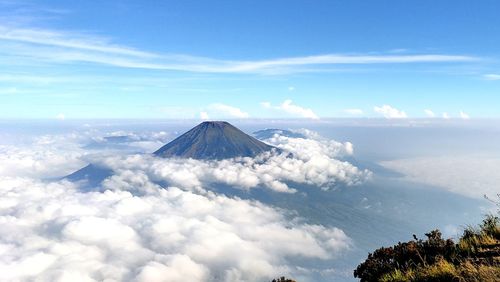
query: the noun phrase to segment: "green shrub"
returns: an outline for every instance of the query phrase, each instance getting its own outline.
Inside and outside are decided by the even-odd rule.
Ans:
[[[384,274],[380,279],[381,282],[406,282],[412,280],[414,277],[414,273],[412,269],[410,269],[406,272],[404,272],[398,269],[395,270],[389,273]]]
[[[461,264],[458,270],[463,281],[475,282],[494,281],[500,281],[500,267],[496,266],[486,265],[480,265],[472,263],[470,261],[466,261]]]
[[[499,218],[491,215],[488,215],[483,221],[480,227],[483,234],[491,237],[497,240],[500,240],[500,225]]]
[[[500,221],[498,217],[492,216],[487,216],[477,229],[472,227],[467,227],[456,245],[451,239],[444,240],[438,229],[426,234],[427,240],[417,239],[415,235],[413,240],[392,246],[380,248],[369,254],[367,259],[354,270],[354,277],[359,278],[361,282],[378,281],[406,281],[423,282],[446,281],[500,281]]]
[[[274,279],[270,282],[296,282],[295,280],[289,279],[286,278],[282,276],[282,277],[275,279]]]
[[[412,281],[419,282],[430,282],[453,281],[460,281],[460,277],[454,265],[443,259],[439,259],[435,264],[425,267],[419,269],[414,273],[416,274]]]

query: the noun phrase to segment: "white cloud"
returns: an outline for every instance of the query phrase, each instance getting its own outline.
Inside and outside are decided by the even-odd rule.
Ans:
[[[62,31],[46,29],[0,25],[0,41],[5,42],[2,50],[6,54],[37,62],[41,61],[56,63],[81,62],[101,64],[127,68],[134,68],[214,73],[248,73],[269,74],[311,71],[311,66],[355,64],[387,64],[461,62],[478,61],[477,57],[440,54],[401,55],[354,55],[332,54],[250,61],[233,61],[184,55],[168,55],[158,54],[112,43],[111,40],[90,34],[73,31]]]
[[[436,186],[452,192],[475,198],[481,198],[485,195],[494,195],[498,193],[498,183],[500,183],[500,175],[498,172],[500,168],[500,159],[495,157],[473,156],[448,156],[446,157],[425,157],[394,160],[381,162],[381,165],[399,172],[405,175],[409,180]]]
[[[32,138],[28,137],[24,137],[19,140],[12,141],[12,144],[0,145],[0,175],[13,177],[18,176],[36,178],[56,178],[69,174],[86,165],[90,160],[86,159],[96,153],[103,155],[111,153],[116,155],[118,149],[113,149],[113,145],[103,137],[116,136],[124,136],[128,139],[126,143],[119,144],[121,153],[136,152],[153,152],[166,142],[171,140],[177,135],[165,131],[136,133],[123,131],[98,131],[88,124],[85,131],[76,132],[54,135],[43,135]],[[87,147],[90,143],[94,147]],[[6,139],[0,140],[5,143]]]
[[[239,108],[232,106],[220,103],[215,103],[208,106],[208,110],[210,111],[210,115],[213,116],[223,117],[236,118],[248,118],[249,114],[245,112],[244,112]]]
[[[34,144],[23,148],[16,146],[0,146],[0,175],[7,176],[48,177],[46,178],[56,177],[70,173],[81,167],[85,164],[81,159],[85,153],[75,144],[70,144],[62,148],[56,144],[47,143],[49,144]]]
[[[483,78],[487,80],[500,80],[500,74],[487,74],[483,75]]]
[[[174,159],[165,159],[142,155],[123,156],[124,153],[136,152],[141,148],[147,152],[152,152],[174,136],[165,132],[145,134],[135,134],[121,131],[101,133],[91,130],[87,133],[53,136],[44,136],[37,138],[33,144],[28,144],[21,148],[10,146],[0,146],[0,175],[10,176],[46,177],[51,178],[66,175],[82,167],[89,162],[100,163],[110,168],[122,177],[128,177],[142,183],[147,179],[165,180],[173,185],[189,190],[200,190],[207,183],[224,183],[242,189],[265,187],[282,192],[295,192],[293,185],[302,183],[315,185],[326,189],[339,183],[355,185],[365,181],[372,174],[368,171],[359,169],[347,162],[338,159],[353,154],[353,145],[348,142],[342,143],[322,138],[315,133],[307,130],[300,131],[309,139],[294,138],[278,135],[264,141],[287,151],[283,154],[268,153],[257,158],[240,158],[218,161],[209,161]],[[113,145],[100,136],[126,136],[128,141],[119,145],[125,149],[121,154],[109,147]],[[82,150],[90,142],[100,153],[89,154]],[[121,178],[110,178],[106,184],[108,188],[113,188],[114,181]],[[293,158],[289,156],[287,152],[293,152]],[[124,183],[118,183],[122,190]],[[87,136],[90,133],[97,137]]]
[[[364,113],[363,110],[359,109],[351,108],[353,109],[345,109],[344,112],[351,115],[362,115]]]
[[[56,119],[61,120],[65,120],[65,115],[63,113],[59,113],[56,117]]]
[[[447,112],[443,112],[442,114],[442,118],[445,119],[450,119],[450,117],[448,113]]]
[[[471,57],[461,56],[439,55],[432,54],[418,55],[359,55],[361,56],[345,55],[328,54],[326,55],[322,55],[302,57],[284,58],[264,61],[246,62],[238,62],[228,68],[234,72],[251,72],[261,70],[291,66],[340,64],[374,64],[397,63],[439,62],[462,61],[472,61],[477,60]]]
[[[290,91],[294,91],[295,89],[295,87],[291,86],[289,86],[288,89]]]
[[[223,183],[239,189],[250,189],[262,186],[280,192],[292,193],[296,191],[292,185],[299,184],[308,184],[318,186],[324,189],[330,188],[339,183],[350,185],[355,185],[363,182],[372,175],[369,171],[359,169],[347,162],[338,160],[339,157],[353,154],[353,146],[350,142],[342,143],[331,140],[322,139],[310,131],[305,131],[309,138],[291,138],[279,135],[275,135],[265,141],[285,151],[281,154],[275,153],[267,153],[255,158],[240,158],[217,161],[206,161],[190,159],[163,159],[145,155],[136,155],[124,157],[117,156],[104,158],[99,161],[102,165],[110,168],[118,173],[116,177],[109,178],[104,184],[106,188],[111,189],[118,187],[125,189],[121,179],[125,177],[134,179],[142,183],[144,178],[162,180],[175,186],[194,191],[203,190],[203,186],[209,183]],[[293,153],[293,157],[288,156],[289,152]],[[135,189],[132,185],[130,189]]]
[[[312,109],[302,107],[293,103],[292,100],[288,99],[281,104],[277,106],[272,106],[270,102],[261,102],[261,106],[265,108],[278,110],[297,117],[304,118],[315,119],[319,119],[319,116],[312,111]]]
[[[465,120],[471,119],[470,118],[470,116],[466,113],[462,111],[460,111],[460,117]]]
[[[67,182],[47,183],[27,179],[0,177],[0,216],[2,223],[0,234],[0,251],[2,255],[0,262],[0,280],[29,281],[35,279],[43,281],[57,281],[64,279],[87,281],[115,280],[122,281],[177,281],[188,278],[192,281],[266,281],[277,274],[293,275],[296,269],[287,258],[318,259],[329,259],[350,247],[351,241],[340,229],[302,223],[297,219],[290,219],[277,210],[258,203],[211,194],[199,195],[173,187],[165,189],[156,186],[145,195],[135,196],[128,192],[120,190],[101,192],[80,193],[75,185]]]
[[[397,49],[392,49],[388,51],[391,53],[404,53],[410,51],[409,49],[403,48],[395,48]]]
[[[153,261],[142,267],[137,277],[137,281],[152,282],[166,282],[170,281],[174,282],[179,281],[202,281],[207,280],[209,273],[209,269],[203,265],[194,262],[189,256],[183,255],[175,255],[171,256],[167,256],[159,262]]]
[[[201,112],[200,113],[200,119],[204,120],[208,120],[210,118],[207,112],[203,111]]]
[[[424,111],[427,116],[428,117],[432,118],[436,116],[434,112],[433,111],[429,109],[425,109]]]
[[[323,139],[313,132],[305,130],[301,132],[311,139],[304,139],[275,135],[266,141],[293,153],[293,158],[285,154],[209,162],[155,158],[149,155],[111,156],[86,156],[80,145],[89,139],[96,140],[101,136],[87,135],[95,132],[89,124],[89,132],[57,136],[42,136],[24,148],[0,146],[0,222],[0,280],[29,281],[36,279],[43,281],[101,281],[105,280],[126,281],[178,281],[180,277],[194,281],[266,281],[278,274],[288,276],[303,275],[305,270],[297,265],[296,259],[304,261],[329,260],[341,254],[352,245],[351,239],[340,229],[306,223],[292,213],[270,207],[258,202],[226,197],[206,190],[206,186],[214,182],[223,182],[243,189],[264,186],[277,191],[290,192],[294,185],[288,182],[305,183],[327,187],[341,183],[353,185],[365,180],[371,174],[336,158],[354,153],[352,144]],[[69,167],[83,167],[81,159],[87,157],[108,165],[117,173],[104,183],[105,192],[80,192],[78,184],[65,181],[42,181],[38,179],[68,173]],[[147,134],[154,140],[165,138],[166,132]],[[165,180],[178,186],[160,187],[156,182]],[[104,135],[119,136],[131,133],[116,131]],[[140,135],[135,135],[134,140],[142,140]]]
[[[389,119],[398,118],[407,118],[407,116],[405,112],[392,107],[393,106],[388,105],[384,105],[380,107],[376,106],[374,107],[374,111],[377,113],[382,114],[385,118]]]

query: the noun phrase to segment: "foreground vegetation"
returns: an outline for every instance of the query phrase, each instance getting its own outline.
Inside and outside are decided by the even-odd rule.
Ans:
[[[500,281],[500,219],[495,216],[487,216],[477,228],[470,227],[465,229],[457,243],[450,239],[443,239],[440,232],[436,230],[426,234],[427,240],[418,239],[414,234],[414,240],[390,247],[377,249],[374,253],[370,253],[367,259],[356,268],[353,275],[363,281],[413,281],[417,282],[450,281]]]
[[[283,277],[279,277],[281,278],[273,279],[272,282],[297,282],[294,280]]]

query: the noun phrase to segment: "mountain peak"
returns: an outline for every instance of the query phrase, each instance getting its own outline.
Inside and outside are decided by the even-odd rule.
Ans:
[[[197,126],[206,126],[211,127],[209,126],[215,127],[219,127],[232,126],[231,124],[225,121],[205,121],[201,123]]]
[[[226,121],[205,121],[190,130],[171,142],[162,147],[154,153],[157,156],[168,158],[169,157],[175,157],[199,159],[223,159],[237,157],[253,157],[261,153],[275,149],[275,147],[266,144],[246,134]]]

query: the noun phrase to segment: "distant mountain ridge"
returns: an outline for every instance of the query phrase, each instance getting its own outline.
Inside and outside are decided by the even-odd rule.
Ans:
[[[92,163],[62,178],[74,182],[81,181],[85,181],[85,188],[95,187],[99,186],[103,180],[113,175],[114,171],[108,168],[98,165]]]
[[[153,155],[166,158],[172,157],[217,160],[238,157],[254,157],[264,152],[279,149],[260,141],[253,137],[245,133],[229,123],[224,121],[207,121],[201,123],[179,137],[157,150]]]
[[[285,137],[294,138],[300,138],[307,139],[308,137],[302,133],[290,130],[278,129],[270,128],[272,129],[269,129],[259,130],[253,133],[253,136],[260,140],[262,140],[272,138],[276,135],[285,136]]]

